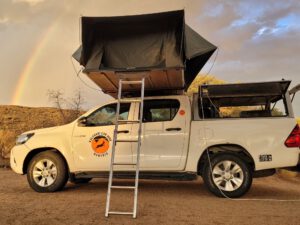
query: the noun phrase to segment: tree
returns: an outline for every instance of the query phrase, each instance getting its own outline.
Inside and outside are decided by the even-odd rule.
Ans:
[[[226,82],[220,79],[219,79],[212,75],[204,75],[198,74],[188,89],[187,92],[188,95],[192,95],[193,93],[197,93],[198,91],[199,86],[203,84],[225,84]]]
[[[83,110],[83,108],[82,107],[85,102],[84,98],[80,90],[76,90],[74,93],[74,97],[72,98],[68,101],[69,108],[72,109],[72,116],[71,114],[72,120],[77,118],[82,114]]]
[[[66,123],[70,122],[79,117],[83,112],[83,111],[82,107],[85,101],[83,96],[80,90],[76,90],[74,93],[74,97],[70,98],[65,97],[63,92],[59,90],[48,90],[47,94],[48,96],[49,101],[53,103],[55,107],[59,109],[63,122]]]
[[[192,83],[187,91],[187,93],[190,97],[193,93],[197,93],[200,85],[205,84],[223,84],[227,83],[223,80],[219,79],[212,75],[204,75],[198,74]],[[228,107],[220,109],[219,113],[221,117],[225,117],[234,116],[235,114],[239,114],[239,111],[236,110],[231,107]]]
[[[61,115],[64,122],[66,122],[66,116],[63,110],[63,105],[65,104],[65,100],[63,96],[65,94],[59,90],[48,90],[47,94],[48,98],[49,101],[53,103],[55,107],[59,109]]]

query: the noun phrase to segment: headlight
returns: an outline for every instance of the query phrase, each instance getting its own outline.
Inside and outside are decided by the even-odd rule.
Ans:
[[[17,137],[16,144],[17,145],[23,144],[27,142],[34,134],[35,133],[28,133],[26,134],[22,134]]]

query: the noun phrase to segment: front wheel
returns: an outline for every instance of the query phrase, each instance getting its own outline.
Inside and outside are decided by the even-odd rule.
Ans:
[[[207,160],[204,166],[203,175],[203,179],[206,186],[212,193],[219,197],[223,197],[236,198],[241,196],[245,194],[249,189],[252,183],[252,175],[248,164],[243,160],[239,157],[233,154],[227,153],[219,153],[212,157],[209,164],[209,160]]]
[[[60,155],[52,151],[46,151],[38,154],[32,158],[29,164],[27,171],[27,179],[30,185],[35,191],[40,192],[54,192],[62,189],[65,185],[68,179],[68,175],[66,163]]]

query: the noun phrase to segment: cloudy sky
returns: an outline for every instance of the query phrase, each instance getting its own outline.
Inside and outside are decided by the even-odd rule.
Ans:
[[[137,14],[157,12],[180,9],[185,9],[186,21],[190,26],[211,42],[219,47],[219,53],[211,73],[221,79],[231,82],[264,81],[277,80],[283,78],[293,80],[292,86],[300,82],[300,0],[253,0],[249,1],[195,0],[126,0],[28,0],[0,0],[0,64],[1,68],[0,81],[0,104],[12,104],[30,106],[48,106],[49,104],[46,94],[48,89],[59,89],[65,92],[66,96],[71,96],[75,89],[81,89],[86,99],[85,109],[104,102],[110,98],[95,90],[96,86],[82,74],[81,76],[83,81],[93,88],[88,87],[77,77],[72,64],[71,55],[80,44],[79,22],[80,16],[107,16]],[[296,112],[300,116],[300,95],[294,103]],[[208,73],[210,63],[201,72]],[[80,68],[78,64],[74,62],[76,71]]]

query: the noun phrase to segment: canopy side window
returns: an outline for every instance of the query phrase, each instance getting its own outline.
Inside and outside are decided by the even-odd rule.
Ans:
[[[279,82],[267,82],[263,83],[219,85],[204,85],[199,90],[199,114],[200,118],[246,118],[269,117],[284,117],[289,115],[285,94],[289,85],[290,81],[281,81]]]

